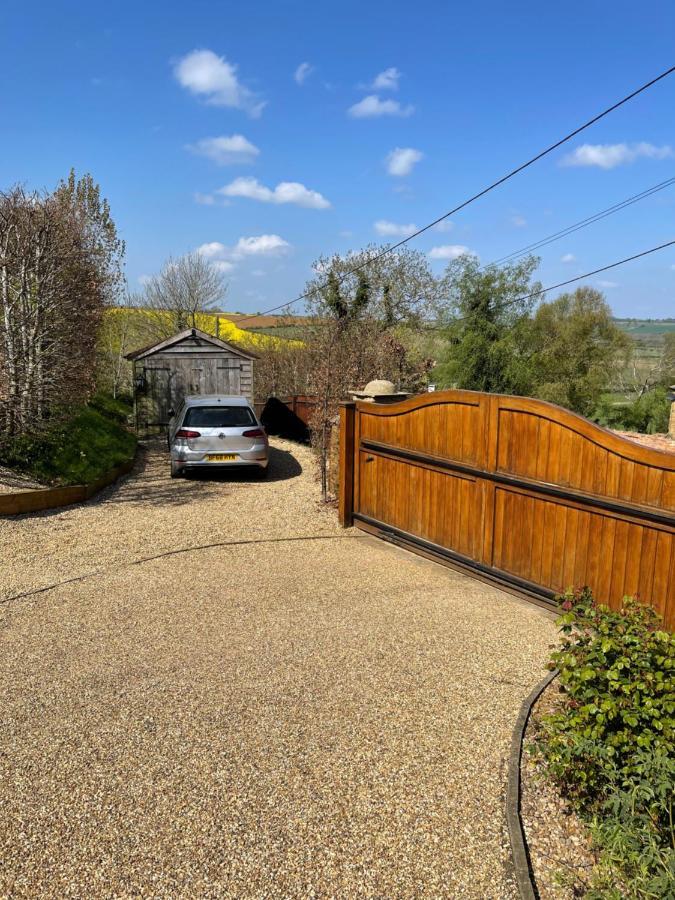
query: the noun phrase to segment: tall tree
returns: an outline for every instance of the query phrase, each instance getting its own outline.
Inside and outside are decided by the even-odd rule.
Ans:
[[[592,415],[603,393],[613,386],[632,349],[632,341],[613,321],[611,310],[600,291],[584,286],[543,304],[537,309],[527,333],[527,345],[529,350],[533,395],[559,404],[586,416]]]
[[[94,387],[97,334],[105,305],[113,299],[122,281],[123,244],[119,239],[107,204],[90,175],[77,180],[73,172],[52,194],[25,191],[18,186],[0,196],[0,431],[10,435],[36,429],[47,417],[53,417],[62,407],[84,400]]]
[[[347,399],[349,390],[357,390],[376,377],[392,380],[399,388],[415,390],[419,387],[429,368],[427,359],[417,365],[411,362],[404,346],[395,335],[397,322],[417,321],[428,299],[421,291],[431,277],[425,261],[413,253],[403,254],[400,259],[393,261],[391,270],[382,268],[373,272],[369,266],[346,276],[348,269],[373,255],[365,252],[318,261],[313,268],[322,274],[306,286],[311,295],[309,305],[316,314],[303,339],[309,363],[306,368],[307,392],[319,398],[311,421],[313,446],[318,458],[323,498],[328,498],[331,437],[334,433],[340,401]],[[387,272],[398,271],[403,279],[398,291],[389,287]],[[386,311],[383,299],[389,304]]]
[[[309,294],[308,307],[319,317],[326,311],[330,314],[330,284],[336,283],[344,296],[356,299],[359,289],[363,292],[367,284],[368,315],[389,327],[402,324],[417,324],[424,319],[438,298],[438,283],[431,271],[425,254],[405,246],[376,259],[384,248],[376,245],[370,245],[362,250],[341,255],[322,256],[314,264],[315,276],[306,284],[306,290]]]
[[[511,265],[481,267],[476,256],[463,255],[449,264],[442,281],[441,299],[436,306],[437,319],[444,328],[448,344],[442,360],[433,374],[441,387],[455,387],[501,393],[523,393],[528,385],[527,363],[520,350],[519,333],[527,323],[535,301],[527,297],[540,289],[540,284],[531,280],[539,260],[533,256]]]
[[[189,327],[195,327],[197,314],[211,309],[225,298],[227,287],[223,273],[201,254],[194,252],[176,259],[169,259],[159,273],[151,277],[145,284],[142,302],[151,311],[147,318],[148,327],[153,337],[162,338]]]

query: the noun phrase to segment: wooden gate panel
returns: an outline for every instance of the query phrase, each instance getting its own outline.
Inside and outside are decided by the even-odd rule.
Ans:
[[[651,454],[656,453],[602,429],[590,422],[558,408],[525,398],[499,398],[497,464],[496,471],[502,473],[630,503],[675,510],[675,472],[654,464]]]
[[[618,609],[624,596],[637,594],[661,612],[669,628],[675,626],[675,455],[652,450],[617,436],[572,413],[542,401],[460,391],[423,395],[395,405],[345,404],[342,413],[340,518],[343,524],[360,523],[423,553],[474,566],[480,572],[545,600],[573,586],[588,584],[599,599]]]
[[[359,464],[361,470],[360,487],[360,512],[365,517],[407,532],[439,546],[452,546],[457,553],[476,560],[480,560],[482,490],[477,478],[439,470],[429,466],[413,465],[406,461],[362,451]]]
[[[434,403],[399,414],[386,414],[392,407],[370,406],[369,413],[361,416],[361,440],[376,442],[403,449],[421,451],[434,456],[475,465],[481,465],[485,456],[485,406],[475,399],[468,402],[461,399],[456,401]]]

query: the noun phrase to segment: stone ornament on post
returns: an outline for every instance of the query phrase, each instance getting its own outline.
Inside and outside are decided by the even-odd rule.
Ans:
[[[406,399],[411,395],[405,392],[396,392],[394,385],[391,381],[383,380],[373,380],[367,384],[362,391],[350,391],[352,398],[363,402],[386,403],[398,402]]]

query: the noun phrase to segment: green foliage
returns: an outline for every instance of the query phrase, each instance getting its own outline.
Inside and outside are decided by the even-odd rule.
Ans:
[[[343,298],[354,298],[365,283],[364,275],[367,276],[368,295],[367,316],[389,328],[395,325],[419,325],[436,299],[439,289],[439,281],[432,274],[426,253],[403,246],[382,256],[383,246],[369,245],[359,251],[320,257],[313,265],[315,275],[306,285],[309,311],[319,318],[329,315],[335,318],[343,318],[337,312],[340,304],[335,302],[334,284],[339,284],[339,292]]]
[[[0,444],[0,464],[27,474],[45,483],[78,484],[90,482],[133,456],[137,438],[124,426],[132,407],[119,398],[115,399],[106,395],[96,395],[86,406],[78,407],[72,416],[62,418],[42,431],[9,439]]]
[[[572,293],[563,294],[551,303],[542,303],[536,311],[526,335],[527,344],[530,350],[529,366],[532,380],[531,391],[534,396],[553,402],[586,416],[591,415],[596,408],[599,396],[610,387],[615,370],[626,357],[631,347],[631,340],[615,325],[608,305],[599,291],[588,287],[580,287]]]
[[[655,611],[628,597],[619,612],[596,604],[588,587],[562,597],[561,644],[552,655],[552,666],[558,667],[562,698],[559,708],[542,719],[535,747],[552,776],[590,824],[602,856],[591,897],[675,897],[675,834],[673,830],[673,786],[675,774],[675,636],[661,629]]]
[[[451,311],[452,316],[446,324],[447,351],[434,372],[434,376],[440,387],[453,387],[501,393],[527,393],[530,380],[525,356],[521,348],[525,343],[521,338],[523,326],[527,323],[534,300],[526,298],[541,287],[530,282],[538,261],[537,257],[529,257],[520,262],[501,267],[495,265],[482,268],[475,256],[463,255],[449,264],[443,280],[443,308],[438,310],[441,320]]]
[[[614,785],[603,806],[601,814],[594,819],[591,829],[595,842],[602,851],[591,889],[587,896],[588,900],[624,900],[628,898],[675,898],[675,834],[673,830],[673,791],[675,784],[675,758],[661,747],[652,751],[642,750],[635,753],[634,776]],[[617,872],[622,886],[617,886]]]
[[[613,403],[610,398],[603,397],[595,411],[593,418],[604,426],[620,430],[633,431],[650,434],[667,432],[668,428],[671,402],[668,398],[666,388],[659,385],[629,404],[621,404]]]
[[[366,277],[363,273],[359,273],[353,298],[347,298],[341,288],[340,280],[334,271],[330,271],[327,277],[324,292],[324,299],[326,311],[339,322],[345,322],[357,320],[365,313],[370,302],[370,286]]]

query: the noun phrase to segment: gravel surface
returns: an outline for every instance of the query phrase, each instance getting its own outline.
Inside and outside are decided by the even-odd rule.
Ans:
[[[623,437],[648,447],[667,452],[675,453],[675,441],[669,434],[656,434],[648,435],[634,432],[618,431],[614,432]]]
[[[337,525],[334,509],[320,507],[307,449],[276,440],[270,481],[218,480],[170,481],[163,453],[149,447],[135,473],[98,500],[69,509],[0,521],[0,585],[4,598],[93,572],[93,576],[0,605],[0,897],[384,897],[517,898],[509,870],[504,814],[505,772],[512,730],[522,700],[541,676],[555,625],[546,613],[492,587]],[[260,540],[185,552],[133,564],[143,557],[207,543]]]
[[[521,814],[540,900],[572,900],[585,894],[588,889],[596,859],[591,847],[590,834],[568,802],[562,798],[559,791],[547,776],[543,763],[528,753],[527,748],[535,740],[539,719],[554,709],[559,692],[558,682],[554,680],[534,706],[525,736],[521,770],[522,780]]]

